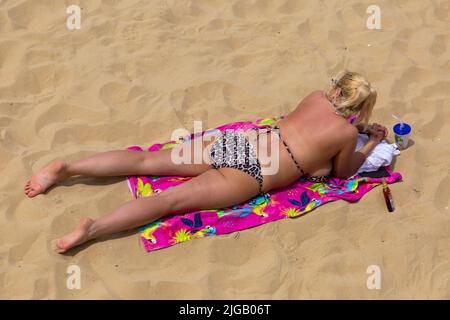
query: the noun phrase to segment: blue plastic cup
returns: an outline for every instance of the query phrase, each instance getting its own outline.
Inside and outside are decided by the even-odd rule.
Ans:
[[[397,123],[393,128],[395,140],[395,142],[399,149],[406,149],[406,148],[408,144],[409,136],[411,132],[411,126],[406,123]]]

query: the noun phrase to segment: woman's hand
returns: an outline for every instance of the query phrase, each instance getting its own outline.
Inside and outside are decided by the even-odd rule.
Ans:
[[[381,130],[369,129],[369,133],[368,131],[369,137],[369,141],[373,141],[374,142],[379,143],[384,139],[385,135],[385,131],[383,130]]]
[[[376,135],[378,131],[379,132],[382,132],[383,136],[382,136],[381,140],[385,139],[388,135],[388,131],[387,128],[379,124],[376,123],[370,124],[367,129],[367,133],[370,135]]]
[[[377,123],[370,124],[366,123],[361,123],[357,125],[358,131],[360,133],[364,133],[369,135],[370,139],[371,140],[377,143],[386,138],[388,134],[388,132],[387,128]]]

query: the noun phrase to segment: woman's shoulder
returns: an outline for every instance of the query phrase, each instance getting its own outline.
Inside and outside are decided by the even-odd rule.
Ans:
[[[323,92],[324,91],[316,90],[315,90],[306,95],[299,103],[297,107],[299,107],[305,104],[317,104],[321,100],[325,98],[326,98]]]
[[[316,98],[325,98],[325,93],[323,91],[319,90],[316,90],[312,91],[309,95],[308,93],[307,97]]]
[[[319,104],[324,104],[328,102],[328,100],[326,96],[324,91],[318,90],[317,90],[310,92],[304,99],[305,103],[314,104],[314,105]]]

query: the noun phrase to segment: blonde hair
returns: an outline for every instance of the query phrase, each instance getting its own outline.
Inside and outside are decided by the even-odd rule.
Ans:
[[[357,115],[354,125],[364,121],[368,122],[372,113],[377,97],[377,93],[375,89],[363,76],[358,73],[345,70],[338,73],[336,77],[332,79],[332,88],[327,92],[327,96],[329,96],[331,90],[337,88],[341,89],[341,94],[332,102],[336,109],[335,113],[344,117],[348,117],[353,114]]]

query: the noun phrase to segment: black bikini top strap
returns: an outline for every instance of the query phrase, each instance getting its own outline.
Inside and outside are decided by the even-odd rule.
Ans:
[[[262,129],[266,129],[268,130],[262,133],[268,133],[269,133],[273,131],[277,133],[284,146],[286,150],[289,154],[299,171],[303,174],[301,175],[309,176],[309,174],[304,171],[300,166],[296,160],[289,147],[282,137],[280,131],[279,127],[276,125],[272,127],[262,128],[252,128],[259,131],[257,133],[257,139],[261,133],[259,130]]]
[[[278,126],[274,126],[273,129],[278,133],[279,137],[293,161],[298,169],[303,175],[308,175],[304,171],[300,166],[296,160],[289,147],[282,137]]]

